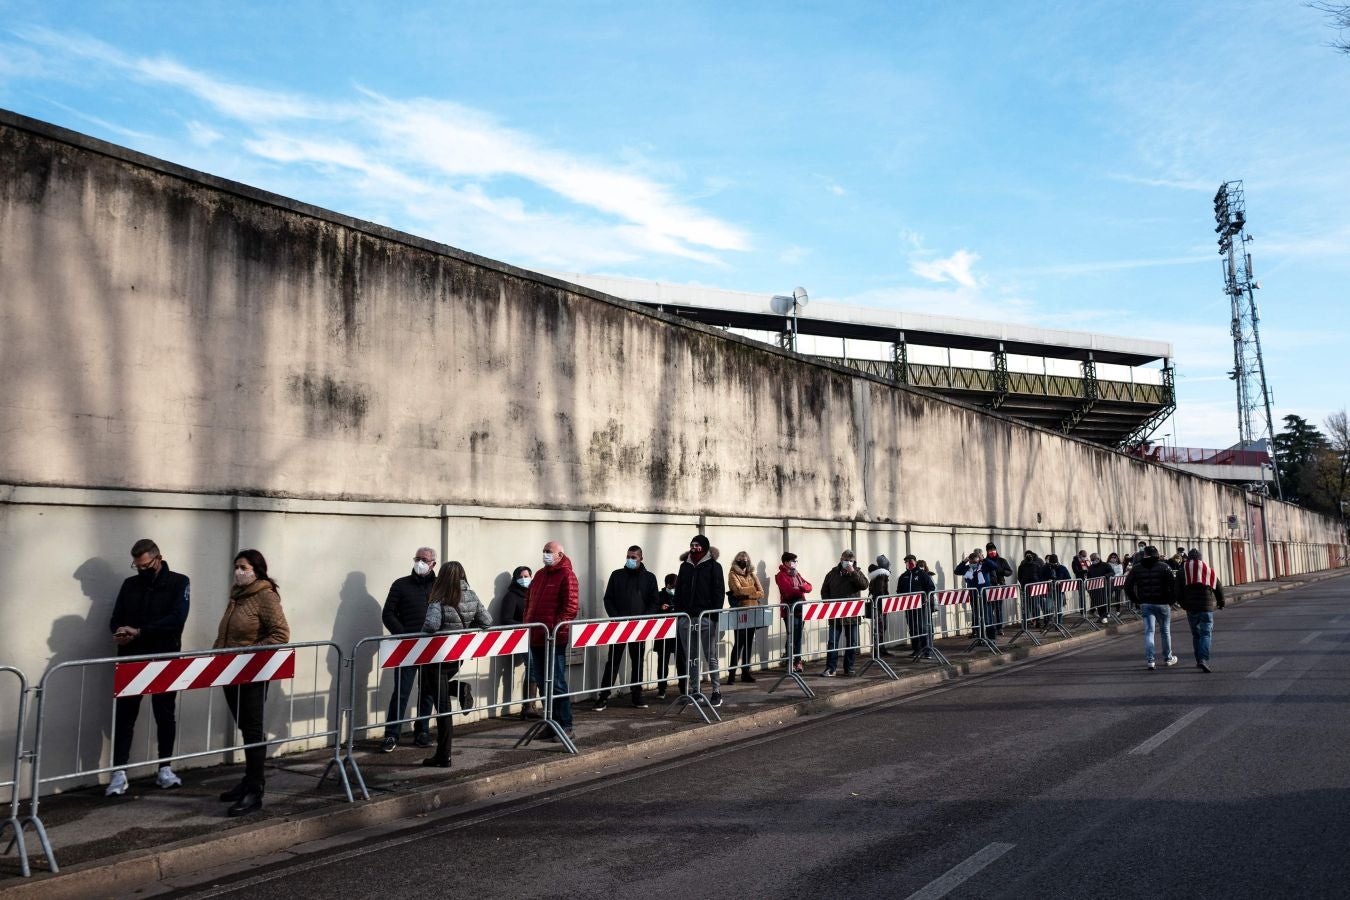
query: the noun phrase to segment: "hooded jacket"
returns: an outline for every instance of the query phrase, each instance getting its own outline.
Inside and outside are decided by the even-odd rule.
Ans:
[[[684,612],[695,620],[701,612],[723,608],[726,603],[726,585],[725,574],[718,558],[720,551],[710,546],[697,563],[686,557],[678,571],[674,606],[677,612]]]
[[[160,570],[150,579],[138,575],[127,578],[122,584],[116,599],[109,625],[110,631],[115,633],[120,627],[127,626],[139,629],[139,634],[131,641],[117,648],[117,656],[175,652],[181,650],[181,637],[189,611],[190,599],[190,584],[187,576],[171,571],[167,562],[161,558]]]
[[[1124,590],[1128,599],[1134,604],[1147,604],[1168,605],[1177,601],[1176,579],[1170,567],[1158,557],[1145,557],[1132,567],[1127,575]]]
[[[756,574],[752,568],[743,573],[733,564],[727,571],[728,594],[729,592],[732,607],[742,607],[758,605],[763,602],[764,590]]]
[[[990,551],[998,555],[987,555],[982,561],[991,585],[1004,585],[1008,579],[1013,577],[1013,570],[1009,562],[998,551]]]
[[[780,612],[781,617],[786,618],[788,608],[792,604],[806,599],[806,594],[810,593],[814,588],[797,570],[790,568],[787,563],[781,563],[775,578],[775,582],[778,589],[780,602],[784,605]]]
[[[528,591],[524,619],[525,623],[540,623],[551,632],[558,624],[576,619],[579,607],[579,584],[573,570],[571,558],[564,555],[553,565],[544,567],[536,571]],[[530,635],[531,646],[541,646],[546,643],[544,635],[539,629],[532,629]],[[567,626],[558,630],[559,641],[565,641],[569,632]]]
[[[890,572],[888,568],[878,566],[869,570],[869,583],[868,588],[869,596],[873,598],[889,595]]]
[[[1018,583],[1024,585],[1045,580],[1045,564],[1037,558],[1023,560],[1019,565],[1016,577]]]
[[[621,568],[613,571],[609,577],[603,599],[603,604],[606,614],[611,617],[639,616],[657,612],[659,587],[655,576],[641,562],[635,569]]]
[[[415,572],[395,580],[392,584],[382,610],[382,623],[389,634],[404,634],[415,633],[421,630],[426,615],[430,591],[436,577],[433,571],[424,576],[418,576]]]
[[[232,588],[229,601],[218,627],[218,633],[212,649],[284,644],[290,641],[289,628],[276,587],[268,579],[258,579],[246,586]]]
[[[1221,583],[1213,570],[1201,560],[1188,560],[1182,565],[1180,597],[1180,605],[1189,613],[1211,612],[1225,605]]]
[[[503,624],[510,625],[523,625],[524,619],[525,603],[528,589],[519,585],[517,581],[528,567],[522,566],[513,570],[509,587],[503,597],[501,607],[501,619]]]

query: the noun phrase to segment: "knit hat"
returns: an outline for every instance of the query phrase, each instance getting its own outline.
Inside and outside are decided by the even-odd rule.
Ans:
[[[985,550],[988,551],[993,550],[997,550],[997,546],[992,542],[990,542],[985,545]]]
[[[891,562],[886,555],[882,554],[876,558],[876,563],[877,567],[889,570],[891,566]]]
[[[710,541],[705,535],[699,534],[694,537],[690,542],[692,544],[696,544],[700,546],[706,551],[710,546]]]

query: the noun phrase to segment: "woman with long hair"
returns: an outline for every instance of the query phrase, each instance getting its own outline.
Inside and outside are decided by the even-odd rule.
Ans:
[[[458,631],[477,627],[484,628],[491,625],[491,616],[469,585],[464,568],[458,561],[449,561],[442,566],[430,591],[428,608],[422,631],[429,634],[445,631]],[[450,662],[427,667],[434,677],[422,679],[422,692],[434,691],[436,706],[437,745],[435,753],[422,761],[422,766],[449,767],[452,733],[451,698],[456,694],[451,687],[460,668],[460,662]],[[471,705],[468,692],[461,690],[461,710]]]
[[[728,594],[733,607],[748,607],[762,604],[764,600],[764,590],[754,570],[752,561],[747,551],[740,551],[735,557],[727,575]],[[737,676],[736,669],[739,662],[743,682],[752,683],[756,680],[751,673],[751,661],[755,631],[759,624],[757,620],[752,620],[747,627],[737,628],[734,633],[727,684],[735,684]]]
[[[290,640],[289,628],[281,603],[276,580],[269,575],[266,559],[255,549],[240,550],[234,560],[234,576],[228,604],[220,622],[213,649],[284,644]],[[239,785],[222,793],[219,800],[233,803],[226,812],[231,816],[245,815],[261,808],[265,785],[266,732],[264,725],[264,710],[268,681],[223,687],[226,703],[244,739],[245,774]]]

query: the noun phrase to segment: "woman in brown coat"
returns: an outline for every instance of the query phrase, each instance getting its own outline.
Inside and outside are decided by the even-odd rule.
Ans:
[[[764,599],[763,588],[753,568],[752,562],[747,552],[741,551],[736,556],[727,574],[728,593],[732,607],[743,607],[761,605]],[[735,629],[729,667],[728,684],[735,684],[738,659],[742,669],[742,682],[755,683],[750,667],[755,633],[759,623],[753,620],[748,626]]]
[[[266,560],[258,550],[248,549],[239,552],[234,561],[234,582],[213,649],[283,644],[290,640],[289,627],[282,609],[277,583],[268,576]],[[245,744],[245,774],[239,785],[221,794],[220,800],[233,803],[227,811],[230,816],[244,815],[260,809],[265,786],[264,763],[266,755],[264,717],[267,681],[223,687],[227,705],[240,730]]]

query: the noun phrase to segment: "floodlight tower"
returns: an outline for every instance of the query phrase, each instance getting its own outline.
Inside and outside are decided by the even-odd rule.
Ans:
[[[1270,396],[1266,381],[1259,332],[1259,316],[1253,292],[1261,286],[1253,277],[1252,260],[1248,247],[1253,238],[1245,231],[1245,199],[1242,180],[1223,183],[1213,199],[1220,256],[1224,256],[1224,274],[1225,292],[1230,298],[1231,314],[1230,329],[1234,346],[1234,369],[1229,373],[1236,386],[1239,435],[1243,448],[1263,436],[1270,437],[1269,452],[1275,458],[1275,449]],[[1277,465],[1273,468],[1278,495],[1283,499]]]

